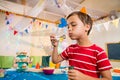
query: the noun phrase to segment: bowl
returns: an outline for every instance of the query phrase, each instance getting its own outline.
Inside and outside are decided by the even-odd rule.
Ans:
[[[44,75],[45,74],[49,75],[53,74],[54,70],[53,68],[43,68]]]

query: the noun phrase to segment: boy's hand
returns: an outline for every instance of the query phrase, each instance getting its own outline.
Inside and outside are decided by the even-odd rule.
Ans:
[[[59,39],[58,41],[53,33],[50,37],[51,42],[54,47],[57,47],[58,45],[58,43]]]
[[[82,73],[77,70],[73,69],[68,71],[68,76],[69,80],[83,80],[83,78]]]

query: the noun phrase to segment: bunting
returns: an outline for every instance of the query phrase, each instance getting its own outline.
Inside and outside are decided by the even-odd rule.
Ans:
[[[106,22],[98,24],[97,23],[93,25],[97,30],[99,33],[101,30],[101,26],[102,24],[105,28],[107,32],[108,31],[110,26],[110,22],[111,23],[114,25],[112,26],[118,28],[119,25],[118,25],[120,22],[120,18]]]
[[[109,28],[110,21],[103,23],[103,24],[105,28],[107,32]]]
[[[117,29],[119,21],[120,17],[119,19],[116,19],[112,21],[113,24]]]

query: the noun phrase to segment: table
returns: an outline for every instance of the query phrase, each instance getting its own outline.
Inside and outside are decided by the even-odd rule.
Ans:
[[[112,80],[120,80],[120,76],[112,76]]]
[[[68,80],[68,78],[67,74],[58,74],[46,75],[42,72],[24,72],[12,71],[8,71],[5,73],[5,77],[4,78],[0,78],[0,80]],[[113,79],[111,80],[120,80],[120,76],[112,76]]]

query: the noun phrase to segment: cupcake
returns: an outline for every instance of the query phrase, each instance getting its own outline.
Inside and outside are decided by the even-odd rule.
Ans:
[[[27,67],[28,66],[24,63],[22,66],[23,69],[26,69]]]

